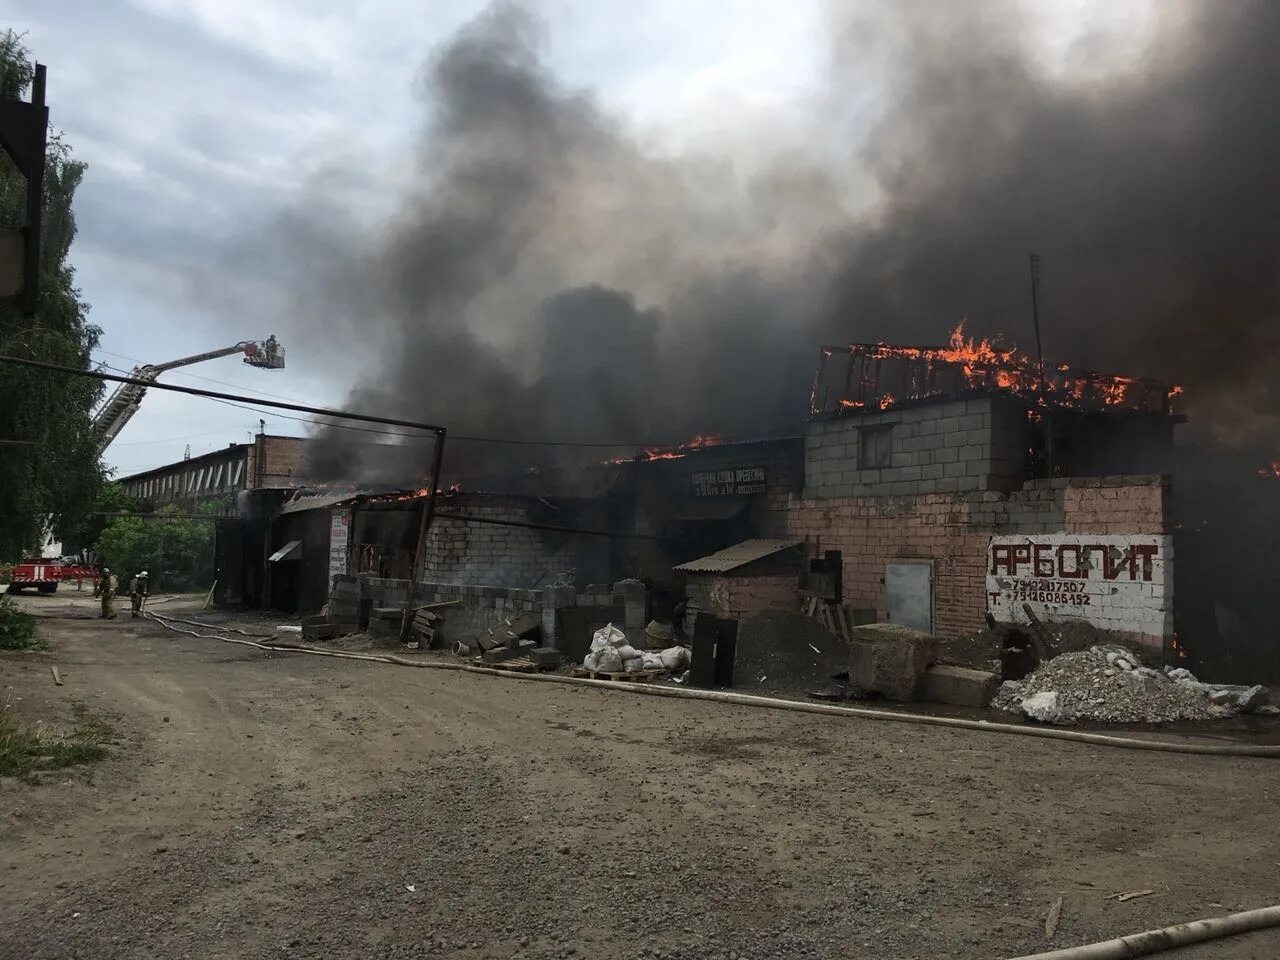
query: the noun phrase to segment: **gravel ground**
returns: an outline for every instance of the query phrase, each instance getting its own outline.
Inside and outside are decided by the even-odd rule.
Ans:
[[[99,623],[78,600],[22,599],[43,614],[50,651],[0,657],[0,670],[19,713],[57,725],[78,701],[116,724],[124,739],[113,758],[35,786],[0,782],[0,958],[551,958],[788,960],[792,958],[985,958],[1011,956],[1280,901],[1280,842],[1271,829],[1280,769],[1268,761],[1159,755],[922,727],[677,701],[554,685],[263,652],[171,634],[146,621]],[[1280,935],[1264,933],[1182,951],[1179,960],[1272,958],[1280,954]],[[1059,894],[1065,903],[1056,939],[1044,938],[1044,911]],[[1146,888],[1157,894],[1119,904],[1105,895]],[[67,684],[55,688],[47,667],[55,662]]]

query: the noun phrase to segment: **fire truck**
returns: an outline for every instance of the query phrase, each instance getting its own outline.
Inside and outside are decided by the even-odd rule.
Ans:
[[[95,569],[73,557],[61,558],[32,558],[24,559],[13,567],[8,588],[9,593],[20,593],[24,588],[33,587],[41,594],[51,594],[55,592],[60,582],[80,580],[92,582],[98,573]]]

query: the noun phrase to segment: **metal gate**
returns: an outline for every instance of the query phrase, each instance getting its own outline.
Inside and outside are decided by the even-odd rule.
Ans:
[[[888,562],[885,569],[885,587],[888,621],[928,633],[933,631],[932,561],[927,560],[913,561],[905,560]]]

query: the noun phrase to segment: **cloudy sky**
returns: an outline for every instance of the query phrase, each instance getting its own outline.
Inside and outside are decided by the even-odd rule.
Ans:
[[[0,21],[26,33],[27,45],[48,68],[51,119],[89,169],[75,205],[80,233],[71,255],[93,320],[104,329],[99,361],[126,370],[139,361],[157,362],[275,332],[272,297],[233,315],[211,308],[217,297],[192,297],[192,277],[217,276],[206,268],[272,211],[325,183],[328,170],[342,168],[330,200],[376,218],[411,175],[414,138],[423,125],[415,84],[429,51],[484,7],[473,0],[0,0]],[[749,152],[752,138],[764,132],[803,139],[793,121],[823,68],[827,20],[822,0],[647,0],[643,5],[581,0],[547,0],[537,6],[546,21],[548,60],[565,85],[590,89],[603,105],[656,150],[684,151],[712,141]],[[106,456],[121,476],[179,459],[188,442],[193,455],[251,438],[258,413],[154,391]],[[289,369],[270,373],[247,369],[234,356],[165,377],[171,381],[331,405],[341,405],[351,384],[333,375],[348,345],[328,335],[319,342],[289,340]],[[1042,7],[1046,57],[1070,48],[1070,39],[1110,5],[1062,0]],[[267,415],[268,432],[302,434],[302,423]],[[1125,6],[1122,35],[1141,25],[1145,3]],[[848,95],[874,106],[874,82]]]

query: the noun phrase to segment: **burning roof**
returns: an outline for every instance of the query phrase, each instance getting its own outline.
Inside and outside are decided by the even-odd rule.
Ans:
[[[962,322],[952,331],[947,345],[938,347],[892,345],[884,343],[856,343],[841,347],[823,346],[811,393],[810,416],[847,411],[885,409],[907,401],[982,393],[1006,393],[1018,396],[1035,405],[1083,410],[1125,410],[1171,414],[1183,388],[1150,379],[1082,370],[1063,364],[1041,366],[1035,357],[987,339],[964,338]],[[848,363],[840,370],[832,358],[845,355]]]
[[[612,458],[602,462],[607,465],[615,465],[629,463],[683,458],[692,452],[709,447],[721,445],[725,442],[720,436],[700,434],[683,443],[667,447],[647,448],[637,455]]]

